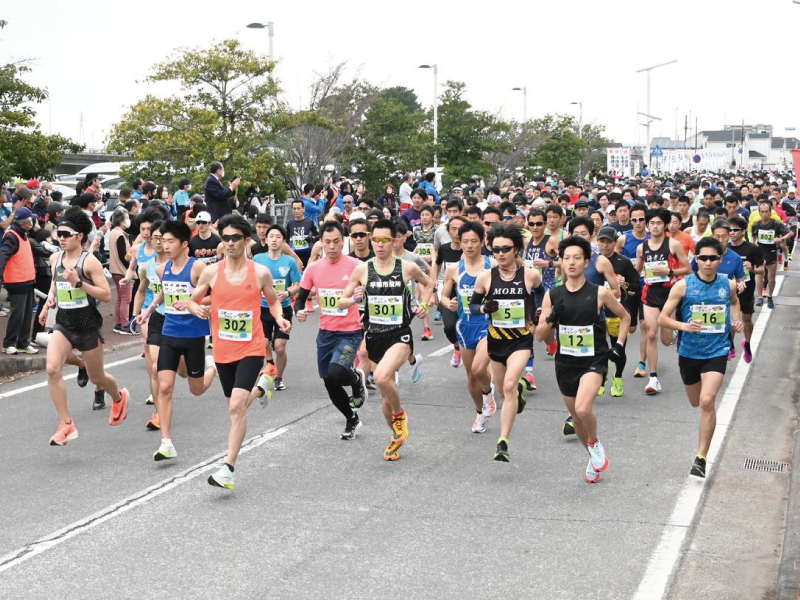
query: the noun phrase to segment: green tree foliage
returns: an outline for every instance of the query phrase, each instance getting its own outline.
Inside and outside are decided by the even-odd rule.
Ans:
[[[224,161],[228,177],[242,177],[243,189],[250,185],[260,185],[263,193],[274,193],[277,199],[287,196],[282,180],[287,170],[283,162],[276,157],[271,143],[277,132],[290,125],[291,116],[279,107],[277,100],[279,89],[272,76],[275,63],[242,48],[237,40],[226,40],[206,49],[185,50],[174,59],[155,65],[146,82],[169,82],[180,87],[181,92],[178,96],[158,97],[150,95],[134,105],[112,129],[108,141],[108,150],[132,156],[138,163],[124,173],[127,177],[142,176],[159,181],[168,180],[172,177],[190,177],[196,185],[201,185],[207,175],[207,166],[215,160]]]
[[[37,176],[44,176],[54,167],[60,164],[65,152],[79,152],[82,147],[61,136],[44,135],[35,121],[34,105],[43,102],[47,97],[47,92],[27,83],[23,79],[24,75],[30,72],[30,68],[24,63],[17,62],[0,65],[0,180],[7,181],[16,176],[27,178]],[[8,22],[0,21],[0,30],[6,26]]]

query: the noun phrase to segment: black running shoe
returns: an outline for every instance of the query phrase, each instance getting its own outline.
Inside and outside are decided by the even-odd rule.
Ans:
[[[498,442],[496,452],[494,456],[494,460],[501,462],[510,462],[510,456],[508,450],[508,442],[504,439],[500,439]]]
[[[565,436],[570,435],[574,435],[575,433],[573,418],[570,415],[566,420],[563,426],[562,432]]]
[[[354,413],[354,418],[348,419],[344,431],[341,435],[341,440],[350,440],[355,439],[357,430],[361,427],[362,424],[357,414]]]
[[[706,459],[699,456],[697,456],[694,461],[693,465],[690,471],[691,475],[701,478],[705,478],[706,470]]]
[[[82,367],[78,369],[77,380],[78,385],[82,388],[86,386],[89,382],[89,378],[86,368]]]
[[[369,393],[365,383],[365,376],[363,370],[355,368],[356,382],[352,387],[353,396],[351,398],[351,405],[355,408],[361,408],[367,401]]]
[[[106,407],[105,400],[105,390],[96,390],[94,400],[92,407],[93,410],[102,410]]]
[[[518,389],[517,387],[518,397],[518,407],[517,414],[522,413],[526,405],[525,391],[526,389],[526,383],[524,379],[520,379],[518,383]]]
[[[275,390],[277,391],[281,391],[286,390],[286,387],[281,378],[276,377],[274,380]]]

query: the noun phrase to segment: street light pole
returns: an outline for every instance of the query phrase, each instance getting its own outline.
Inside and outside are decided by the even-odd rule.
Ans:
[[[511,91],[523,91],[523,123],[527,121],[527,87],[514,87]]]
[[[569,104],[574,105],[579,105],[579,116],[578,131],[579,137],[582,137],[582,101],[575,101],[577,102],[572,102]]]
[[[436,148],[438,141],[438,64],[431,65],[425,64],[418,66],[422,69],[433,69],[434,79],[434,88],[433,111],[434,145],[435,149],[434,154],[434,169],[438,168],[438,149]]]
[[[269,59],[274,61],[274,22],[270,21],[266,25],[262,23],[251,23],[247,25],[247,28],[256,29],[268,29],[269,51]]]
[[[637,73],[643,72],[647,72],[647,105],[646,110],[647,114],[651,114],[651,71],[657,68],[671,64],[676,63],[677,59],[669,61],[638,70]],[[650,121],[649,119],[646,126],[647,130],[647,138],[646,142],[648,150],[648,159],[649,161],[650,143]]]

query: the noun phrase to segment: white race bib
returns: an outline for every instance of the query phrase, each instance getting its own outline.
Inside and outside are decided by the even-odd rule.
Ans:
[[[649,262],[645,262],[645,282],[649,284],[667,282],[669,281],[669,275],[654,275],[652,271],[657,267],[668,267],[668,261],[651,261]]]
[[[174,303],[181,301],[190,301],[193,289],[188,282],[162,281],[165,303],[165,314],[178,315],[190,315],[188,309],[181,310],[174,308]]]
[[[349,311],[339,308],[339,301],[343,293],[343,289],[318,289],[318,294],[321,310],[321,314],[328,316],[343,316]]]
[[[228,340],[238,342],[246,342],[252,340],[253,311],[233,311],[220,309],[218,312],[219,322],[218,336],[220,340]]]
[[[403,317],[403,296],[370,296],[368,301],[369,319],[371,323],[383,325],[401,325]]]
[[[594,331],[592,325],[586,326],[572,326],[559,324],[558,340],[560,353],[566,355],[582,357],[591,357],[595,355],[594,344]]]
[[[701,328],[699,333],[712,334],[719,334],[724,333],[726,325],[727,310],[725,305],[716,305],[696,304],[691,306],[691,319],[694,321],[701,321]]]
[[[525,303],[524,299],[498,300],[498,310],[492,313],[492,325],[497,328],[525,328]]]

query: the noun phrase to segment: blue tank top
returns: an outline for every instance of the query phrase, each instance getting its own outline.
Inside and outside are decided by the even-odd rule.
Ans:
[[[538,245],[533,243],[533,239],[530,240],[525,250],[525,267],[534,269],[533,261],[537,259],[546,260],[552,258],[546,254],[546,246],[550,236],[545,234],[542,241]],[[555,286],[556,282],[555,272],[556,268],[540,268],[539,270],[542,276],[542,284],[545,289],[550,289]]]
[[[602,287],[606,281],[604,276],[598,271],[596,265],[599,254],[597,253],[593,253],[589,264],[585,270],[584,275],[586,281]]]
[[[173,260],[167,261],[161,283],[163,287],[165,302],[165,320],[162,333],[164,336],[184,338],[196,338],[210,335],[209,321],[200,319],[194,316],[187,310],[178,310],[171,305],[178,300],[189,300],[196,290],[191,281],[191,273],[195,258],[190,257],[180,273],[175,275],[172,271]]]
[[[155,256],[155,251],[153,250],[150,254],[146,253],[145,248],[145,244],[143,241],[139,246],[137,254],[137,261],[138,265],[145,265],[149,260]]]
[[[158,293],[160,293],[162,288],[161,281],[158,276],[157,269],[156,259],[155,256],[147,261],[145,271],[149,283],[148,288],[145,294],[143,309],[148,308],[153,302]],[[155,309],[159,314],[164,315],[165,306],[164,302]]]
[[[697,359],[707,359],[722,356],[727,356],[730,346],[729,334],[730,328],[730,282],[727,276],[718,273],[715,280],[707,284],[694,273],[685,277],[686,293],[678,309],[681,322],[688,322],[699,319],[702,323],[702,329],[700,333],[681,332],[678,347],[679,356]]]
[[[648,232],[644,239],[639,240],[633,235],[632,231],[625,232],[624,246],[622,250],[622,255],[635,261],[637,253],[637,248],[643,243],[650,238],[650,234]]]
[[[459,319],[468,321],[481,322],[485,322],[489,320],[489,315],[482,315],[478,316],[472,315],[469,310],[469,304],[472,297],[477,276],[472,276],[466,271],[465,264],[463,257],[458,263],[457,291],[459,303],[458,302],[457,312]],[[484,257],[484,269],[487,270],[491,268],[491,259],[488,257]]]

